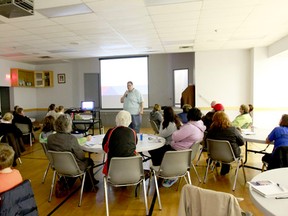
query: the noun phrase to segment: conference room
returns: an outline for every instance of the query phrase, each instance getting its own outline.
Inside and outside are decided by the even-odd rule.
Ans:
[[[143,133],[153,133],[148,122],[148,115],[155,103],[165,106],[171,106],[180,112],[179,101],[176,100],[174,70],[187,69],[187,85],[195,86],[195,104],[205,115],[210,109],[210,101],[215,100],[223,104],[226,112],[232,121],[239,113],[239,104],[253,104],[253,127],[270,131],[277,125],[282,114],[286,112],[288,105],[284,92],[288,67],[287,54],[288,42],[286,2],[281,0],[271,1],[250,0],[238,1],[217,0],[179,1],[157,1],[141,0],[120,2],[114,1],[78,0],[70,1],[34,1],[33,14],[16,17],[6,17],[0,14],[0,97],[2,114],[18,105],[24,108],[25,114],[39,122],[43,120],[49,104],[63,105],[66,109],[80,107],[81,101],[94,100],[100,109],[102,123],[105,130],[115,125],[115,115],[122,107],[111,107],[111,103],[103,107],[102,65],[105,60],[115,59],[146,58],[146,78],[140,79],[145,81],[145,107],[142,126]],[[47,215],[63,200],[53,197],[52,202],[48,203],[49,190],[52,174],[48,174],[45,184],[40,183],[47,162],[38,142],[31,147],[27,146],[27,154],[22,156],[22,165],[17,167],[25,178],[31,179],[40,215]],[[240,204],[243,209],[251,211],[255,215],[262,215],[261,211],[251,203],[248,186],[244,184],[240,172],[235,193],[230,189],[234,177],[214,181],[209,178],[206,184],[200,183],[191,170],[192,184],[205,188],[224,191],[245,199]],[[55,215],[62,214],[71,207],[74,211],[71,215],[90,213],[106,214],[101,174],[96,175],[101,179],[97,193],[84,194],[82,207],[77,208],[78,194],[72,196],[68,201],[55,211]],[[53,71],[49,87],[22,86],[11,86],[12,78],[10,74],[12,67],[35,72]],[[152,215],[177,215],[181,186],[177,191],[173,188],[161,191],[163,208],[160,212],[156,203]],[[123,209],[118,205],[110,207],[111,215],[145,215],[143,200],[130,201],[132,195],[116,190],[128,198],[123,200],[131,203]],[[126,89],[127,81],[132,80],[136,89],[142,89],[143,83],[132,77],[116,70],[115,75],[110,75],[107,80],[117,87],[119,99],[115,96],[113,100],[120,100]],[[261,156],[250,152],[249,163],[261,168]],[[72,6],[81,6],[87,10],[77,14],[61,13],[60,9],[72,10]],[[204,176],[206,158],[202,158],[197,168],[200,176]],[[247,167],[246,171],[248,181],[261,172]],[[39,164],[37,174],[31,172],[27,164]],[[262,150],[267,146],[250,144],[257,149]],[[150,205],[153,193],[151,189],[147,200]],[[134,75],[140,73],[134,69]],[[135,211],[133,205],[140,209]],[[96,161],[99,155],[94,155]]]

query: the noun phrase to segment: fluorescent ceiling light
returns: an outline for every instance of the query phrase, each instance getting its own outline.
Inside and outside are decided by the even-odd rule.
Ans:
[[[74,5],[64,6],[49,8],[43,9],[39,9],[36,11],[47,17],[51,18],[55,17],[59,17],[75,15],[81,14],[92,13],[92,10],[84,4],[76,4]]]

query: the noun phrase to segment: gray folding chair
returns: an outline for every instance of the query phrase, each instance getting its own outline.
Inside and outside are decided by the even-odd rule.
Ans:
[[[81,206],[83,193],[84,186],[86,174],[87,170],[92,182],[93,182],[93,180],[88,170],[91,167],[89,167],[84,171],[80,170],[80,169],[73,154],[70,152],[60,152],[48,150],[48,155],[50,155],[51,159],[51,165],[54,169],[53,177],[50,192],[49,198],[49,202],[51,202],[53,190],[54,189],[56,174],[60,176],[69,177],[79,177],[82,183],[81,184],[80,198],[78,206],[80,207]],[[93,184],[93,188],[94,190],[94,186]]]
[[[212,170],[214,170],[215,164],[216,162],[220,162],[226,164],[230,164],[234,162],[238,163],[237,164],[234,182],[232,190],[234,191],[236,186],[236,183],[240,166],[242,166],[243,173],[245,182],[246,184],[246,175],[245,173],[243,160],[242,156],[236,157],[231,146],[230,142],[225,140],[221,140],[207,139],[206,141],[207,145],[208,161],[207,165],[204,179],[204,183],[206,183],[208,171],[210,164],[211,161],[213,165]]]
[[[150,122],[150,124],[153,130],[155,135],[158,134],[159,134],[159,129],[155,121],[151,120],[149,120]]]
[[[114,157],[111,159],[107,176],[104,176],[104,188],[106,208],[106,215],[109,216],[108,196],[107,185],[108,184],[115,187],[128,186],[139,185],[137,184],[142,183],[143,187],[143,191],[145,204],[146,214],[147,216],[149,213],[147,199],[145,181],[145,177],[143,167],[142,157],[139,154],[138,156],[124,157]]]
[[[50,167],[52,168],[51,164],[50,160],[51,162],[51,157],[49,153],[48,152],[46,145],[46,143],[40,142],[41,145],[45,155],[47,158],[49,162],[47,167],[44,173],[42,180],[42,184],[44,183],[49,169]]]
[[[157,177],[159,178],[168,179],[172,179],[178,177],[184,177],[186,183],[192,184],[191,183],[190,171],[191,161],[192,149],[186,149],[188,150],[171,151],[167,151],[164,156],[160,166],[151,166],[151,170],[153,173],[154,177],[155,187],[158,199],[159,208],[161,211],[162,207],[160,196]],[[188,181],[187,182],[186,175],[188,179]],[[150,185],[150,180],[149,183]]]
[[[195,158],[199,151],[201,141],[198,141],[194,143],[191,147],[192,151],[191,160],[191,165],[194,170],[199,182],[201,183],[201,180],[195,166],[193,162]]]
[[[19,123],[15,123],[16,127],[18,127],[20,129],[24,136],[27,136],[25,135],[29,136],[29,141],[31,147],[32,145],[32,130],[31,132],[28,124]]]

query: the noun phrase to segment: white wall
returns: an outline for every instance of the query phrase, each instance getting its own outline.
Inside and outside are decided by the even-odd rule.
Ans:
[[[213,100],[223,104],[231,120],[232,120],[240,113],[238,112],[240,104],[247,104],[252,103],[251,91],[251,79],[250,58],[250,54],[249,50],[232,50],[230,51],[217,51],[197,52],[195,55],[195,61],[196,105],[202,109],[204,114],[205,113],[210,110],[210,102]]]

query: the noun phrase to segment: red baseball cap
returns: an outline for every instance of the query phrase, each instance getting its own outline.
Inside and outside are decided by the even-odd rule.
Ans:
[[[215,104],[213,108],[214,108],[215,111],[224,111],[224,106],[222,104],[218,103],[216,104]]]

